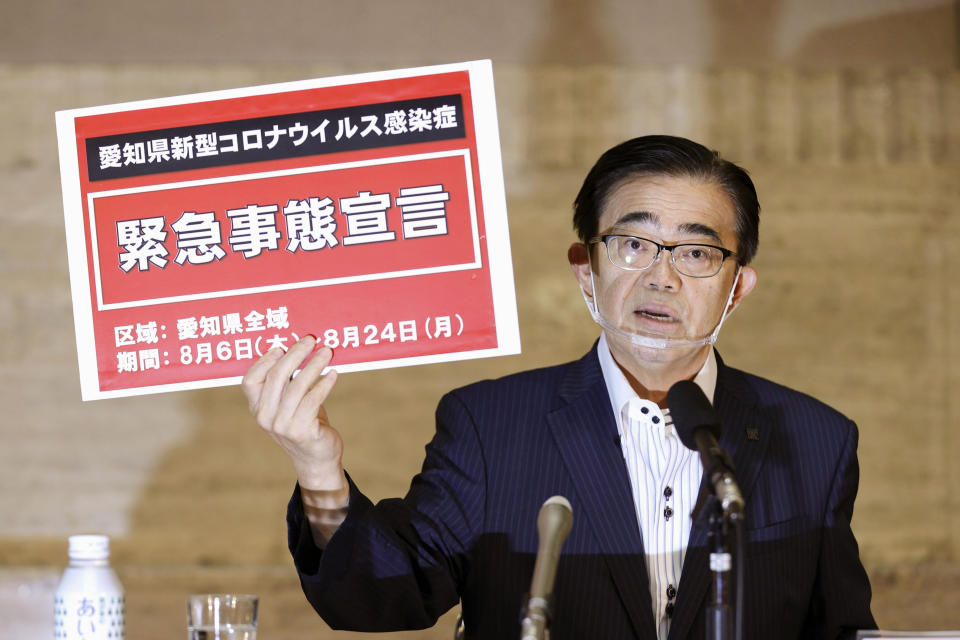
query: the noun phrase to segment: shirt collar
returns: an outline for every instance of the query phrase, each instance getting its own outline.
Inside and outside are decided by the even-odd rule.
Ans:
[[[621,369],[616,363],[610,351],[605,332],[601,332],[597,349],[599,361],[612,406],[615,416],[619,416],[625,404],[638,396],[630,385]],[[712,404],[717,380],[717,365],[716,356],[712,347],[703,365],[693,380],[703,391]]]

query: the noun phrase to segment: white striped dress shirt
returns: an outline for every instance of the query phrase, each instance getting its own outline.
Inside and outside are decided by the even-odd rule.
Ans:
[[[616,420],[629,477],[646,558],[652,603],[659,640],[666,640],[692,524],[691,514],[697,498],[702,475],[702,467],[697,453],[688,449],[680,442],[667,409],[662,409],[655,403],[638,396],[611,355],[605,334],[601,334],[598,346],[598,356]],[[715,355],[711,348],[706,361],[694,380],[712,402],[715,388],[717,368]]]

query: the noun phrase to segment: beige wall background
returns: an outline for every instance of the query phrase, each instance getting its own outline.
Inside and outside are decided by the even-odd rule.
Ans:
[[[252,591],[262,595],[262,638],[365,638],[328,630],[304,600],[285,549],[284,507],[294,480],[285,458],[248,418],[239,388],[228,388],[88,403],[80,402],[53,114],[62,109],[353,72],[485,58],[494,60],[523,356],[343,376],[328,409],[347,441],[346,465],[373,499],[402,494],[420,463],[438,396],[455,385],[580,356],[596,335],[566,264],[572,200],[587,169],[605,148],[629,136],[658,132],[692,136],[746,166],[755,178],[763,205],[758,289],[726,326],[719,346],[727,361],[818,396],[850,415],[861,426],[861,490],[853,523],[875,591],[874,611],[882,627],[906,629],[960,628],[960,251],[960,3],[940,0],[547,1],[354,0],[190,1],[142,2],[7,0],[0,6],[0,523],[0,639],[52,638],[52,595],[66,558],[67,535],[100,531],[113,537],[115,563],[128,592],[128,638],[150,640],[185,634],[183,597],[194,591]],[[447,638],[453,614],[432,630],[396,634],[396,638]]]

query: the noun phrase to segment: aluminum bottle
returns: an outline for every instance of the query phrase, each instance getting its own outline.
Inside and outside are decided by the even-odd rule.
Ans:
[[[109,561],[109,537],[101,535],[76,535],[69,538],[69,553],[70,563],[64,572],[55,597],[54,612],[54,640],[124,640],[124,615],[125,605],[123,588]]]

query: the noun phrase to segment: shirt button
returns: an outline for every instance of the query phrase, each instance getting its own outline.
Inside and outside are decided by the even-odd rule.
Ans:
[[[658,424],[660,422],[660,418],[657,416],[653,416],[652,419],[651,419],[654,424]]]
[[[671,602],[665,606],[665,612],[668,618],[672,618],[672,615],[674,611],[674,604]]]
[[[640,410],[642,414],[648,414],[649,412],[649,411],[648,407],[643,406]]]
[[[676,592],[677,594],[676,588],[672,585],[667,586],[666,594],[668,598],[668,599],[673,600],[676,596]]]
[[[665,517],[665,519],[669,520],[669,518],[673,515],[673,511],[671,507],[666,507],[663,513]]]
[[[664,490],[663,494],[666,498],[670,498],[671,497],[673,492],[671,487],[667,486]]]

